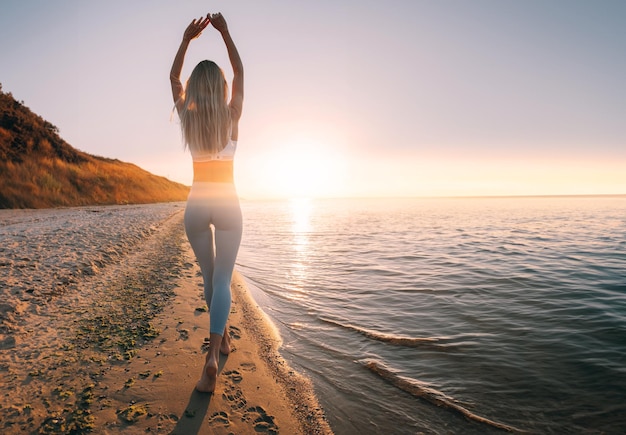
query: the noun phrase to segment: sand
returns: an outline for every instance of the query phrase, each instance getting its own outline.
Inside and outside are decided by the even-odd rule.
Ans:
[[[4,301],[0,313],[0,373],[2,392],[0,399],[0,433],[97,433],[254,434],[263,433],[302,434],[332,434],[307,378],[291,369],[279,353],[280,338],[248,291],[244,279],[236,272],[232,284],[233,299],[229,331],[234,351],[219,362],[221,371],[214,395],[195,392],[194,386],[202,370],[208,332],[208,315],[203,299],[200,273],[182,228],[182,206],[178,204],[148,206],[83,208],[45,211],[0,212],[0,291]]]

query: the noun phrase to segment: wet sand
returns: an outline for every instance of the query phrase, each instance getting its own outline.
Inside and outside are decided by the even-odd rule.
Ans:
[[[0,211],[0,281],[3,303],[0,313],[0,374],[3,389],[0,399],[0,433],[102,433],[249,434],[268,433],[299,434],[332,434],[307,378],[293,371],[279,354],[280,339],[248,291],[241,276],[235,273],[232,286],[233,296],[229,332],[234,350],[220,361],[221,372],[215,394],[200,394],[193,389],[202,369],[208,333],[208,315],[202,296],[201,276],[183,232],[181,204],[147,206],[103,207],[37,211]]]

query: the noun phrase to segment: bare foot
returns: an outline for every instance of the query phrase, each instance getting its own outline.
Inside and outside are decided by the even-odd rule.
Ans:
[[[221,341],[220,348],[220,353],[221,353],[225,355],[229,355],[231,351],[230,341],[230,337],[228,331],[228,326],[227,326]]]
[[[212,361],[209,359],[207,359],[200,380],[196,383],[196,388],[199,392],[208,393],[213,393],[215,389],[217,381],[218,366],[217,361]]]

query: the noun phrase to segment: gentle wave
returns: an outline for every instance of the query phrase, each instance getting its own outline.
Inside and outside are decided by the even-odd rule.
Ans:
[[[396,433],[456,433],[479,434],[491,430],[460,418],[458,412],[438,413],[429,403],[400,392],[396,386],[352,363],[367,358],[382,362],[410,379],[419,379],[465,401],[482,405],[478,409],[462,403],[463,407],[535,433],[621,433],[625,423],[626,391],[624,368],[626,317],[626,219],[626,196],[618,198],[394,200],[312,201],[303,209],[292,203],[244,203],[246,222],[239,266],[272,302],[271,312],[285,328],[285,354],[309,370],[319,387],[330,419],[337,433],[373,433],[382,427],[397,427]]]
[[[409,347],[417,347],[426,344],[435,344],[446,339],[443,337],[407,337],[391,335],[373,331],[347,323],[344,323],[323,317],[319,317],[319,319],[327,323],[342,327],[343,328],[355,331],[371,339],[395,345]]]
[[[476,414],[461,406],[458,401],[431,387],[427,384],[418,380],[408,378],[398,375],[392,371],[382,363],[378,361],[370,359],[359,361],[369,370],[398,388],[410,394],[415,397],[422,398],[438,406],[458,412],[468,419],[510,432],[522,433],[526,432],[509,425],[494,421]]]

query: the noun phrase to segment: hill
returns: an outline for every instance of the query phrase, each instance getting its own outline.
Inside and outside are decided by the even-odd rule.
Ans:
[[[64,206],[97,205],[182,201],[186,199],[189,187],[150,173],[133,164],[88,154],[73,148],[59,136],[58,128],[33,112],[21,102],[14,99],[11,93],[4,93],[0,83],[0,208],[46,208]]]

